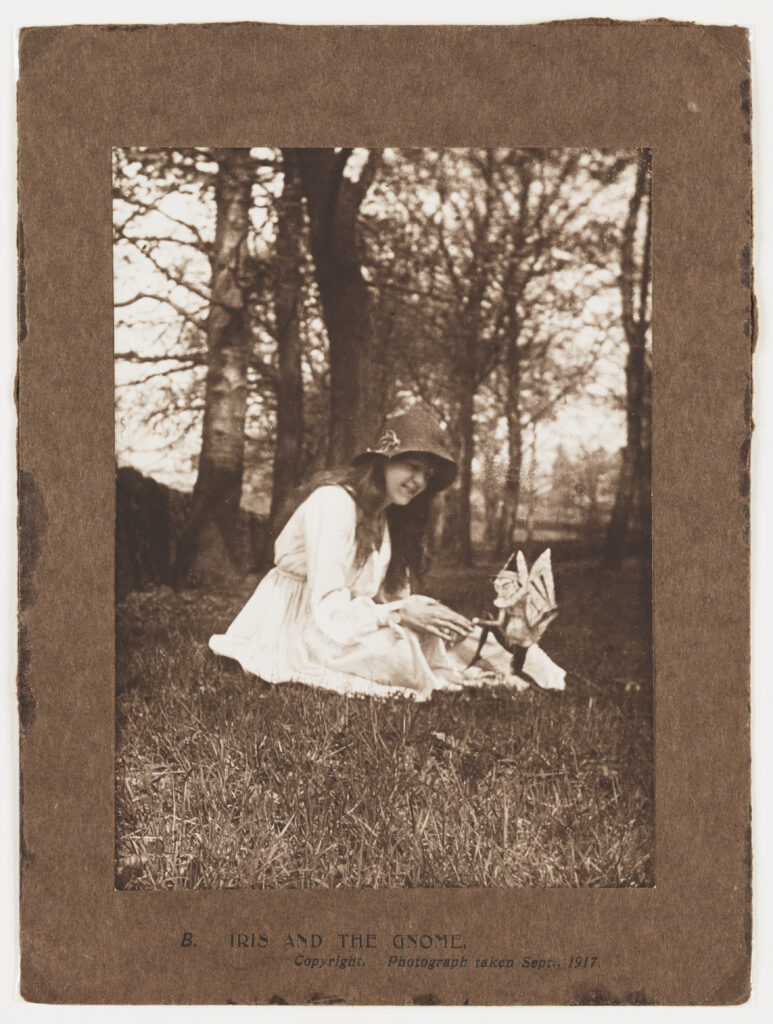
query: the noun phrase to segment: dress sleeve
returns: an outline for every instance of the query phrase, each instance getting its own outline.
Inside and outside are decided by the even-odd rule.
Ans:
[[[307,583],[310,593],[311,614],[316,626],[334,643],[345,646],[356,642],[382,627],[391,626],[401,632],[396,614],[402,604],[401,600],[379,605],[370,597],[352,596],[347,580],[352,576],[355,553],[356,508],[353,499],[339,486],[319,487],[307,500],[304,529],[307,563]]]

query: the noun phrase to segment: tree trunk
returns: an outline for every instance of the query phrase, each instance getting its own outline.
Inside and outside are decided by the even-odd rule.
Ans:
[[[622,461],[616,497],[606,535],[603,562],[607,568],[619,568],[623,558],[630,517],[635,495],[649,486],[649,480],[642,480],[646,460],[644,452],[649,450],[649,438],[644,438],[644,428],[649,429],[647,386],[646,343],[648,324],[646,309],[649,283],[651,232],[651,200],[649,196],[649,156],[643,151],[639,158],[636,181],[623,234],[620,281],[623,327],[628,348],[625,371],[626,377],[626,444],[622,454]],[[644,242],[644,253],[641,267],[637,269],[634,249],[639,214],[643,200],[648,202],[648,214]]]
[[[457,457],[458,473],[456,483],[447,498],[444,528],[443,546],[446,553],[463,566],[471,566],[473,561],[471,534],[471,509],[472,463],[474,451],[474,393],[469,389],[460,394],[456,415],[455,429],[451,433],[457,440]]]
[[[520,496],[520,481],[522,457],[522,429],[520,419],[520,366],[517,342],[517,332],[514,328],[508,337],[505,360],[507,396],[508,450],[508,461],[503,498],[503,509],[497,555],[501,558],[508,557],[513,548]]]
[[[497,549],[498,557],[507,557],[513,551],[520,498],[520,477],[522,458],[522,448],[521,425],[518,415],[508,411],[508,463],[502,505],[502,511]]]
[[[330,436],[328,464],[346,463],[351,456],[371,443],[378,426],[370,396],[372,369],[372,333],[369,318],[369,299],[367,285],[362,275],[357,243],[357,219],[360,207],[372,182],[379,158],[378,151],[372,151],[358,182],[351,182],[343,173],[351,150],[297,149],[303,190],[306,197],[311,228],[311,247],[329,343],[330,389]]]
[[[208,362],[201,450],[190,518],[180,542],[174,576],[177,585],[204,586],[222,582],[241,570],[237,536],[244,456],[244,434],[251,335],[246,304],[243,258],[248,233],[254,165],[247,149],[213,150],[219,166],[215,184],[216,218],[215,240],[211,259],[212,271],[211,302],[206,327]]]
[[[635,472],[636,452],[628,443],[623,450],[620,473],[615,501],[606,533],[603,562],[606,568],[619,568],[622,562],[630,512],[632,506],[635,488]]]
[[[300,308],[302,289],[301,262],[301,240],[304,227],[299,164],[295,150],[284,150],[284,189],[278,204],[279,210],[277,240],[277,282],[275,292],[275,304],[277,355],[277,406],[276,439],[270,519],[272,526],[294,487],[299,483],[303,437],[303,404],[302,349],[300,331]]]
[[[518,312],[518,302],[522,294],[523,286],[520,273],[516,269],[510,284],[508,329],[504,355],[504,368],[506,377],[508,438],[508,462],[503,499],[503,507],[498,548],[499,557],[507,558],[513,551],[520,499],[523,446],[521,419],[521,353],[518,343],[521,331],[521,322]],[[532,169],[530,163],[519,163],[516,168],[519,185],[519,202],[514,234],[514,252],[520,254],[524,251],[529,215],[529,200],[533,179]]]
[[[472,485],[472,464],[474,453],[474,436],[473,397],[470,393],[469,400],[469,410],[465,409],[465,418],[463,424],[462,445],[459,455],[460,488],[459,545],[460,562],[464,566],[472,566],[473,562],[472,535],[471,495]],[[468,405],[465,400],[463,406]]]
[[[482,493],[485,521],[482,542],[487,552],[497,554],[500,535],[501,513],[502,500],[497,480],[496,461],[496,447],[488,440],[483,447],[482,456],[483,465],[482,480]],[[495,423],[487,423],[485,428],[493,434],[495,430]]]
[[[652,510],[652,371],[645,358],[642,398],[641,433],[640,446],[640,467],[637,479],[639,483],[638,502],[638,507],[642,530],[647,547],[651,550]]]

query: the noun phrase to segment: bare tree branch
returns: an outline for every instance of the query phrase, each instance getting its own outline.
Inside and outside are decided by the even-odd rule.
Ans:
[[[167,297],[161,296],[146,292],[140,292],[129,299],[114,302],[114,308],[121,308],[129,306],[143,299],[153,300],[171,307],[180,316],[187,322],[200,329],[203,329],[203,322],[196,319],[196,315],[205,311],[203,306],[191,313]]]
[[[190,282],[172,273],[170,269],[156,259],[154,255],[144,250],[140,244],[140,240],[125,234],[122,229],[117,229],[118,236],[132,246],[160,272],[166,279],[179,286],[183,287],[204,300],[209,304],[213,303],[211,296],[206,292],[195,286]],[[226,306],[222,308],[230,308]]]
[[[181,227],[190,232],[196,240],[197,246],[201,251],[207,252],[211,251],[211,243],[206,240],[195,226],[170,214],[158,205],[167,196],[178,190],[174,188],[161,195],[153,203],[145,203],[135,197],[128,197],[121,192],[120,198],[136,208],[120,226],[116,225],[120,232],[125,231],[128,223],[139,216],[151,213],[157,213],[163,216],[169,221]]]
[[[118,383],[115,385],[116,389],[141,386],[153,379],[161,377],[168,377],[173,374],[184,372],[188,371],[198,365],[202,365],[203,361],[197,360],[191,360],[188,365],[183,365],[169,368],[165,370],[160,370],[147,375],[140,379]]]

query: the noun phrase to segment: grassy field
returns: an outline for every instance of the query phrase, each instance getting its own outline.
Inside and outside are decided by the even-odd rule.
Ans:
[[[633,561],[614,574],[576,563],[555,568],[561,614],[546,636],[544,647],[569,673],[566,692],[483,690],[436,694],[429,704],[346,698],[294,684],[273,687],[244,675],[238,665],[210,654],[207,636],[223,630],[255,585],[254,578],[229,594],[175,593],[166,588],[130,596],[117,611],[116,887],[129,888],[504,886],[651,886],[654,882],[652,699],[648,580],[644,564]],[[438,569],[424,589],[469,614],[483,613],[492,598],[491,568],[466,572]]]

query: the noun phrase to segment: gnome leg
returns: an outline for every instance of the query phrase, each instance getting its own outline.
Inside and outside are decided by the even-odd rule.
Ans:
[[[522,671],[528,674],[541,688],[560,690],[565,689],[565,680],[566,672],[553,662],[547,654],[535,643],[526,649],[522,667]]]

